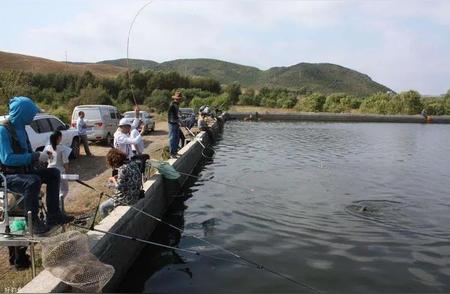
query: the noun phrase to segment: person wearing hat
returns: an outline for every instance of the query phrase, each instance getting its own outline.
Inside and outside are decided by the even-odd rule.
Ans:
[[[132,145],[139,145],[142,140],[142,135],[145,130],[146,129],[142,128],[141,132],[136,136],[132,138],[130,135],[132,128],[132,123],[126,118],[122,118],[119,122],[118,128],[114,135],[114,148],[119,150],[126,154],[128,159],[131,159],[134,155]]]
[[[179,110],[179,104],[183,97],[181,91],[176,91],[172,98],[173,100],[169,107],[168,114],[169,139],[169,149],[171,158],[176,158],[177,153],[180,139],[179,134],[180,130],[179,125],[180,127]]]

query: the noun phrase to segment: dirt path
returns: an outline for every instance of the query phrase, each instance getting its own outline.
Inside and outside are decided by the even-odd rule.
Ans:
[[[111,169],[106,166],[106,154],[110,148],[96,144],[90,144],[90,150],[94,156],[90,157],[85,156],[83,147],[81,153],[83,154],[77,159],[70,162],[70,169],[69,173],[80,174],[80,179],[99,190],[107,192],[106,183],[111,174]],[[67,213],[75,215],[89,213],[95,209],[98,203],[98,194],[76,183],[70,183],[69,188],[69,193],[65,200],[65,208]],[[17,272],[9,266],[8,257],[8,249],[5,247],[0,247],[0,293],[7,292],[13,292],[26,283],[31,279],[30,271]],[[145,147],[145,153],[149,154],[152,159],[162,159],[161,155],[164,147],[168,145],[168,127],[166,122],[162,121],[156,123],[156,127],[155,131],[144,137]]]

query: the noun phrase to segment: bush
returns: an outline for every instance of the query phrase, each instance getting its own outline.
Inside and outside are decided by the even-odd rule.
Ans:
[[[295,104],[295,109],[299,111],[312,112],[320,112],[323,110],[323,106],[325,102],[326,98],[325,96],[317,93],[315,93],[310,95],[303,97],[302,96],[296,105]]]
[[[428,115],[444,115],[446,114],[446,110],[445,105],[443,100],[439,99],[428,99],[423,101],[424,107]]]
[[[297,99],[293,97],[286,97],[284,98],[278,99],[276,103],[278,108],[285,108],[289,109],[294,107],[296,105],[297,101]]]
[[[387,93],[377,93],[365,99],[361,104],[359,109],[363,113],[386,114],[390,113],[391,108],[391,94]]]
[[[222,94],[213,98],[210,105],[215,107],[223,111],[224,110],[228,110],[231,105],[231,100],[229,96],[225,93]]]
[[[145,105],[149,107],[149,108],[153,108],[158,112],[160,113],[168,110],[169,106],[171,102],[171,92],[168,90],[154,90],[151,95],[151,96],[146,98],[145,101]]]
[[[261,101],[260,100],[258,96],[250,96],[246,94],[243,94],[239,96],[238,103],[236,104],[241,105],[246,105],[259,106]]]
[[[111,98],[102,87],[92,87],[90,84],[88,87],[83,89],[80,91],[79,100],[80,104],[101,104],[110,105],[113,103]]]
[[[196,113],[198,112],[200,107],[204,105],[210,105],[212,102],[214,98],[208,98],[206,99],[198,97],[196,97],[192,99],[189,105],[192,109],[193,108]]]
[[[423,105],[421,99],[421,95],[416,91],[411,90],[409,91],[400,93],[398,96],[398,99],[393,100],[396,101],[399,105],[398,107],[394,109],[393,113],[399,113],[412,115],[413,114],[419,114],[423,108]]]
[[[445,109],[445,113],[446,115],[450,115],[450,90],[449,90],[444,97],[443,102],[444,107]]]
[[[349,112],[354,109],[358,109],[361,103],[361,100],[343,93],[336,93],[328,96],[327,97],[324,104],[323,110],[327,112],[341,113],[342,112]]]
[[[66,107],[58,107],[60,108],[52,109],[48,112],[56,116],[61,119],[61,120],[67,124],[70,124],[71,122],[72,110]]]
[[[228,94],[230,100],[233,105],[237,103],[241,94],[241,91],[240,84],[235,82],[230,85],[226,86],[224,92]]]

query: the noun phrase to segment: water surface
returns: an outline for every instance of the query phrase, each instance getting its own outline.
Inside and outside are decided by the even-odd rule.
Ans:
[[[323,291],[346,292],[450,292],[450,187],[449,180],[450,128],[443,125],[397,124],[269,123],[231,122],[226,124],[222,139],[217,143],[215,160],[202,167],[199,173],[200,179],[185,191],[186,201],[177,200],[167,216],[167,220],[185,229],[183,237],[161,225],[154,237],[156,241],[198,251],[228,260],[217,260],[151,247],[144,250],[122,286],[122,291],[139,291],[172,293],[255,292],[309,292],[307,290],[262,270],[235,263],[236,259],[220,250],[184,235],[196,235]],[[236,188],[209,181],[209,179],[242,187]]]

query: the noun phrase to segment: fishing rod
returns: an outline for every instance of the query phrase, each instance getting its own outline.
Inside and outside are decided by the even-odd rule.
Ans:
[[[127,37],[126,54],[127,71],[128,79],[130,90],[132,94],[133,99],[136,106],[138,105],[133,88],[131,78],[131,73],[129,59],[129,46],[131,33],[135,22],[138,17],[143,10],[154,1],[149,1],[142,6],[135,15],[130,25]]]
[[[201,140],[197,138],[197,137],[190,129],[185,126],[184,128],[193,136],[194,140],[198,142],[203,148],[202,152],[202,156],[203,156],[207,159],[213,159],[213,158],[215,154],[215,150],[212,148],[204,145]],[[209,150],[212,151],[212,155],[210,156],[209,156],[205,154],[205,150]]]
[[[205,239],[195,236],[196,235],[185,234],[185,236],[193,238],[211,246],[215,247],[220,250],[229,254],[236,258],[244,261],[250,265],[254,266],[258,269],[266,271],[279,277],[287,280],[297,285],[310,290],[317,293],[321,292],[317,289],[304,283],[291,278],[284,274],[253,261],[223,247],[219,245],[213,243]],[[159,218],[138,208],[123,201],[113,196],[103,193],[103,195],[118,202],[123,205],[128,206],[132,209],[173,229],[183,233],[183,229],[166,222]],[[77,180],[78,183],[94,191],[99,192],[95,188],[88,184],[80,180]]]

